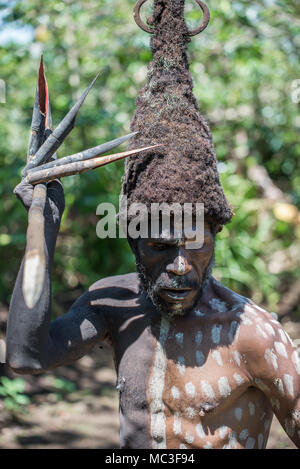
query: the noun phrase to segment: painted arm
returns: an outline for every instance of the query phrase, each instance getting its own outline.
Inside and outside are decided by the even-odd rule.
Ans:
[[[275,414],[285,431],[298,448],[300,448],[300,360],[297,349],[279,322],[275,321],[267,312],[261,319],[257,325],[256,344],[252,346],[248,345],[247,358],[254,385],[260,389],[266,395]]]
[[[106,329],[103,318],[91,304],[89,291],[76,301],[67,314],[51,322],[51,274],[56,241],[64,206],[64,198],[61,184],[56,181],[47,185],[47,196],[45,210],[45,240],[46,270],[40,296],[36,299],[36,292],[31,291],[30,278],[24,281],[24,260],[23,260],[15,285],[10,306],[7,328],[7,361],[11,368],[18,373],[27,373],[34,374],[60,365],[69,363],[79,358],[85,354],[99,341],[103,339],[106,333]],[[32,199],[33,186],[22,183],[14,190],[28,210]],[[31,267],[33,274],[35,266]]]

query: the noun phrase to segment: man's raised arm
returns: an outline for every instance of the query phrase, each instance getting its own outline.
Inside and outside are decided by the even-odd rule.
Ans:
[[[104,338],[106,330],[103,318],[95,311],[90,302],[90,296],[88,292],[83,295],[76,301],[67,314],[51,322],[51,274],[56,241],[64,206],[64,198],[62,186],[57,180],[47,185],[47,197],[45,211],[45,238],[46,272],[40,296],[33,306],[27,304],[24,298],[24,259],[21,265],[14,289],[10,305],[7,329],[7,355],[6,359],[10,367],[19,373],[38,373],[53,367],[72,362],[87,353],[96,343]],[[28,210],[32,199],[33,188],[30,184],[21,183],[15,190],[16,195],[20,198],[24,205]]]

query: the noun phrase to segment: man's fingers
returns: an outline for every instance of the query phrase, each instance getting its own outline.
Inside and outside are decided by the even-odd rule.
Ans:
[[[47,196],[50,200],[49,204],[53,211],[56,206],[55,213],[58,209],[58,214],[62,215],[65,207],[64,193],[62,184],[57,178],[47,184]],[[33,197],[34,186],[23,179],[15,188],[13,192],[16,196],[21,202],[27,211],[28,211],[32,203]]]
[[[13,192],[16,196],[22,203],[26,210],[29,210],[30,207],[32,202],[34,186],[31,184],[24,181],[21,181],[15,188]]]

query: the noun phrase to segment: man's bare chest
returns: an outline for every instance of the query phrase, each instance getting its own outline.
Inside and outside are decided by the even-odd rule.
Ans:
[[[228,336],[238,329],[238,325],[211,324],[207,327],[189,327],[181,328],[171,324],[164,318],[161,323],[160,336],[155,348],[152,366],[149,375],[147,386],[147,397],[151,412],[157,415],[160,411],[166,417],[177,414],[178,418],[197,421],[211,415],[215,417],[226,410],[235,401],[242,395],[249,386],[249,379],[245,371],[246,359],[238,351],[234,345],[235,340],[232,336],[229,344],[224,339],[224,334]]]
[[[221,427],[236,428],[238,432],[243,431],[244,419],[255,419],[253,412],[262,413],[265,404],[260,392],[256,391],[253,401],[248,389],[251,385],[247,372],[246,357],[239,353],[236,346],[239,324],[233,321],[226,323],[211,323],[202,327],[192,322],[173,323],[163,318],[155,333],[150,329],[143,331],[126,351],[119,365],[119,377],[121,409],[125,417],[129,420],[131,414],[127,409],[134,409],[139,412],[146,428],[152,447],[162,448],[171,447],[179,447],[182,442],[196,448],[204,444],[201,438],[207,438],[205,427],[217,430]],[[227,423],[223,427],[220,422]]]

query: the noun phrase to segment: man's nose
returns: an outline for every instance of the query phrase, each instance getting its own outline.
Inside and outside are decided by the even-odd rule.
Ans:
[[[167,273],[172,273],[176,275],[184,275],[192,271],[192,268],[185,257],[180,254],[174,259],[173,263],[168,264],[166,268]]]

